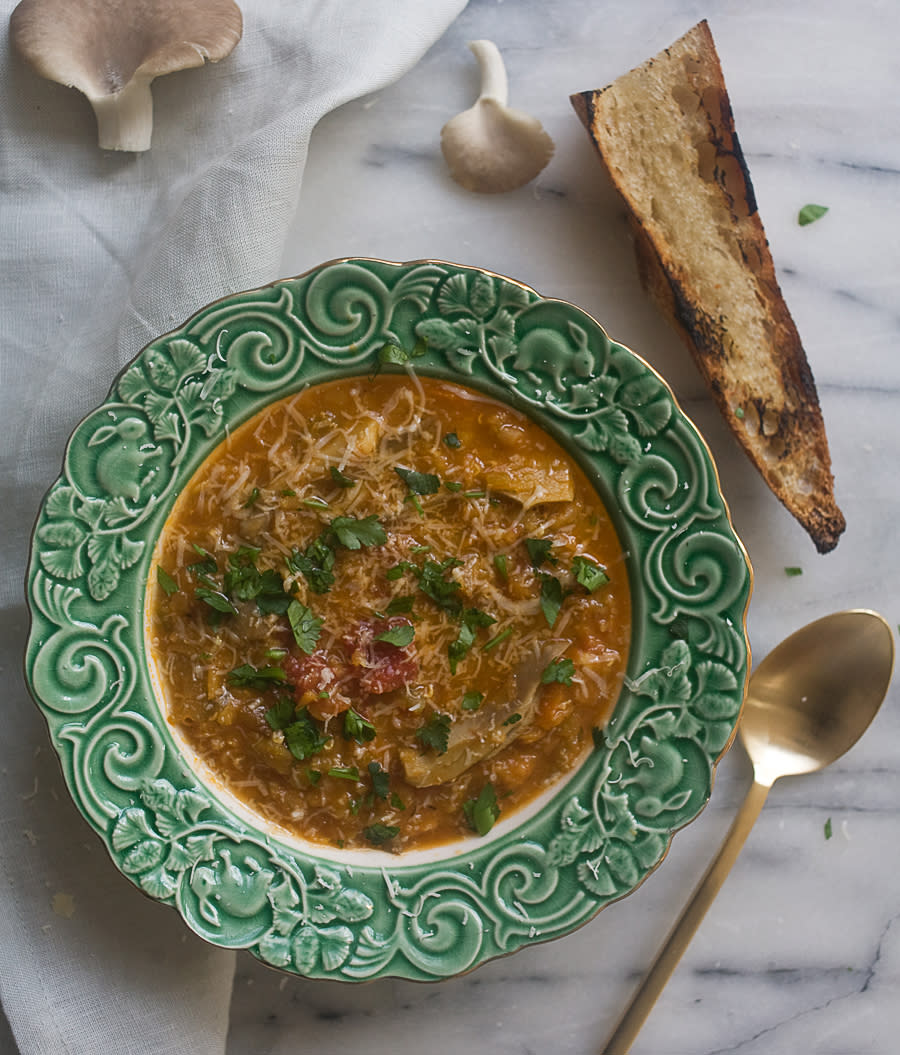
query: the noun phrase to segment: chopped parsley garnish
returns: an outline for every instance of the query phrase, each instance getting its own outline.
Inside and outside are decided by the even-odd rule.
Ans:
[[[508,581],[508,558],[506,554],[496,554],[493,558],[493,565],[500,579],[504,582]]]
[[[358,767],[354,766],[338,766],[330,768],[327,772],[328,776],[336,778],[355,782],[359,782],[360,778]]]
[[[335,517],[328,527],[302,551],[295,548],[287,559],[288,567],[305,578],[313,592],[323,594],[329,592],[335,580],[333,570],[336,558],[335,545],[341,545],[352,550],[384,544],[388,537],[376,514],[360,519],[350,516]]]
[[[311,590],[316,593],[323,594],[329,591],[335,580],[333,569],[335,562],[335,553],[324,537],[320,536],[307,546],[303,553],[295,548],[287,559],[288,567],[305,578]]]
[[[510,726],[516,724],[522,720],[522,715],[517,712],[511,715],[503,722],[503,726]]]
[[[456,595],[460,588],[460,584],[454,580],[446,578],[447,573],[463,563],[455,558],[448,558],[441,563],[427,558],[422,567],[408,561],[403,561],[388,570],[385,576],[390,580],[400,579],[406,572],[411,572],[417,577],[420,590],[442,609],[452,615],[459,615],[462,610],[461,603]]]
[[[492,650],[506,640],[513,634],[513,627],[508,627],[490,639],[483,645],[481,647],[481,651],[486,652]]]
[[[415,628],[409,623],[405,623],[391,628],[375,636],[374,640],[378,642],[384,642],[395,646],[398,648],[404,648],[412,642],[415,632]]]
[[[378,362],[384,365],[399,365],[407,363],[409,359],[408,353],[403,349],[397,345],[388,343],[381,348],[378,355]]]
[[[464,694],[461,706],[463,710],[470,711],[477,711],[484,699],[484,694],[476,691],[471,691]]]
[[[563,591],[560,581],[555,576],[545,573],[541,573],[541,586],[540,603],[541,609],[549,626],[553,626],[558,616],[563,600]]]
[[[157,581],[159,585],[167,595],[171,597],[175,593],[179,592],[179,587],[177,581],[161,566],[157,564]]]
[[[244,504],[244,508],[249,508],[255,505],[259,498],[261,493],[258,487],[254,486]]]
[[[399,827],[386,825],[380,822],[377,822],[368,826],[363,829],[363,834],[370,843],[375,846],[379,846],[389,841],[397,836],[400,831]]]
[[[318,785],[322,775],[321,771],[308,767],[305,772],[308,780],[312,786]]]
[[[833,834],[832,819],[829,817],[826,821],[824,827],[824,836],[826,840],[831,839]]]
[[[412,350],[408,351],[394,343],[387,343],[379,351],[378,360],[380,365],[405,365],[413,359],[418,358],[426,354],[427,348],[425,341],[418,340]]]
[[[376,735],[376,729],[370,721],[351,707],[344,714],[343,734],[345,739],[352,740],[359,744],[373,740]]]
[[[350,488],[356,485],[356,481],[349,477],[336,467],[333,465],[330,469],[330,475],[335,484],[343,488]]]
[[[544,562],[557,563],[556,558],[551,555],[551,551],[553,544],[552,540],[544,539],[529,538],[525,540],[525,545],[532,563],[532,566],[536,569],[540,568]]]
[[[373,793],[377,798],[387,801],[390,792],[389,785],[389,775],[387,771],[386,772],[376,760],[368,764],[368,770],[372,781]]]
[[[577,554],[572,561],[572,572],[577,582],[589,592],[608,584],[609,578],[604,568],[586,557]]]
[[[244,546],[228,557],[228,567],[223,577],[224,591],[228,596],[240,601],[256,601],[258,609],[263,613],[285,614],[291,601],[290,595],[285,592],[283,580],[276,570],[270,569],[260,572],[255,563],[260,551],[254,547]]]
[[[195,596],[206,604],[217,613],[232,615],[237,615],[237,608],[221,591],[212,586],[198,586],[195,590]]]
[[[456,432],[451,432],[443,435],[443,442],[448,448],[455,449],[461,448],[462,444]]]
[[[217,574],[218,570],[218,566],[214,557],[207,550],[193,542],[192,544],[193,550],[204,559],[188,566],[188,570],[197,577],[210,576]]]
[[[447,714],[434,713],[426,724],[418,729],[415,734],[416,738],[424,745],[432,749],[439,754],[445,753],[448,749],[450,732],[451,716]]]
[[[323,620],[315,616],[310,609],[293,599],[289,604],[287,610],[287,615],[296,644],[306,655],[312,655],[321,632]]]
[[[386,614],[389,615],[411,614],[413,610],[414,598],[412,595],[403,595],[395,597],[391,600],[386,609]]]
[[[348,516],[338,517],[332,520],[330,528],[339,543],[347,548],[352,550],[384,544],[387,540],[386,532],[376,514],[360,519]]]
[[[477,608],[465,608],[461,614],[461,626],[457,637],[448,647],[448,655],[451,669],[451,673],[455,674],[459,661],[467,655],[475,641],[478,629],[487,627],[495,623],[495,619],[487,613]]]
[[[395,466],[394,472],[403,480],[412,495],[430,495],[436,493],[440,488],[440,480],[435,474],[419,472]]]
[[[444,486],[446,489],[452,493],[457,493],[462,491],[464,485],[462,483],[455,481],[445,481]]]
[[[808,225],[823,217],[830,209],[826,206],[815,204],[806,204],[799,210],[798,217],[798,221],[799,225],[804,226]]]
[[[803,571],[801,567],[797,566],[787,566],[784,570],[786,575],[789,577],[794,577],[802,575]]]
[[[487,783],[476,798],[468,800],[463,805],[465,815],[470,827],[480,835],[485,835],[491,830],[500,814],[500,810],[495,791],[492,785]]]
[[[321,751],[330,741],[330,737],[324,734],[310,714],[308,708],[304,707],[297,712],[296,719],[283,728],[285,744],[295,759],[302,761]],[[315,783],[320,778],[310,778]],[[307,771],[308,776],[311,771]]]
[[[553,661],[546,667],[541,676],[541,682],[545,684],[558,683],[566,685],[571,685],[575,670],[574,662],[569,658],[561,658]]]
[[[267,722],[273,730],[283,730],[294,721],[296,709],[296,702],[291,696],[281,696],[277,704],[266,711],[265,716]]]
[[[259,689],[266,689],[286,682],[286,674],[282,667],[275,665],[270,665],[258,668],[248,663],[245,663],[229,672],[227,679],[229,684],[236,687]]]

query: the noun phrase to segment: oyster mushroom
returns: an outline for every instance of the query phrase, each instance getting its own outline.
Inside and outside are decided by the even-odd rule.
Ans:
[[[10,17],[10,37],[15,47],[41,76],[85,93],[97,116],[100,148],[113,150],[142,151],[149,149],[153,122],[151,82],[157,76],[219,60],[230,54],[242,35],[242,14],[233,0],[128,0],[21,0]]]
[[[488,40],[476,40],[468,44],[479,64],[481,75],[480,93],[475,105],[448,121],[441,131],[441,148],[453,179],[468,190],[486,193],[504,192],[522,186],[537,176],[549,161],[554,149],[553,141],[536,118],[508,106],[508,81],[503,60],[496,45]]]

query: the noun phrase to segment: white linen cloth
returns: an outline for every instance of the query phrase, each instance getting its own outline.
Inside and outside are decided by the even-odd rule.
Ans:
[[[0,621],[0,941],[0,998],[21,1054],[211,1055],[224,1051],[235,953],[212,948],[189,932],[174,911],[145,899],[120,875],[67,796],[42,720],[25,690],[21,669],[28,620],[22,590],[30,531],[42,494],[58,474],[66,438],[80,418],[101,402],[116,374],[150,339],[172,328],[215,297],[275,280],[287,226],[295,210],[311,131],[326,111],[390,83],[415,64],[466,4],[466,0],[241,0],[245,36],[222,63],[159,78],[153,85],[155,119],[151,151],[137,155],[99,151],[93,114],[81,93],[38,78],[3,42],[0,48]],[[3,35],[15,2],[2,0]]]

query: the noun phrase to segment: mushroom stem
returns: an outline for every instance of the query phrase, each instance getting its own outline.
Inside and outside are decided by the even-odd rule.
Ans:
[[[150,85],[152,79],[136,77],[115,94],[89,97],[97,119],[100,149],[141,152],[148,150],[150,146],[153,122],[153,103]]]
[[[508,80],[504,62],[498,48],[492,41],[483,39],[469,42],[468,46],[478,62],[481,78],[480,99],[494,99],[502,106],[506,106],[508,101]]]

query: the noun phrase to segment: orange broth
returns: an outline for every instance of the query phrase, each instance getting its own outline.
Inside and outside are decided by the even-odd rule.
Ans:
[[[170,723],[224,785],[256,813],[287,832],[318,843],[401,852],[487,831],[573,768],[592,744],[592,730],[605,724],[623,681],[630,631],[630,599],[623,553],[608,513],[577,463],[530,418],[475,390],[410,373],[328,382],[274,403],[230,435],[202,465],[176,502],[157,547],[148,596],[148,638]]]

